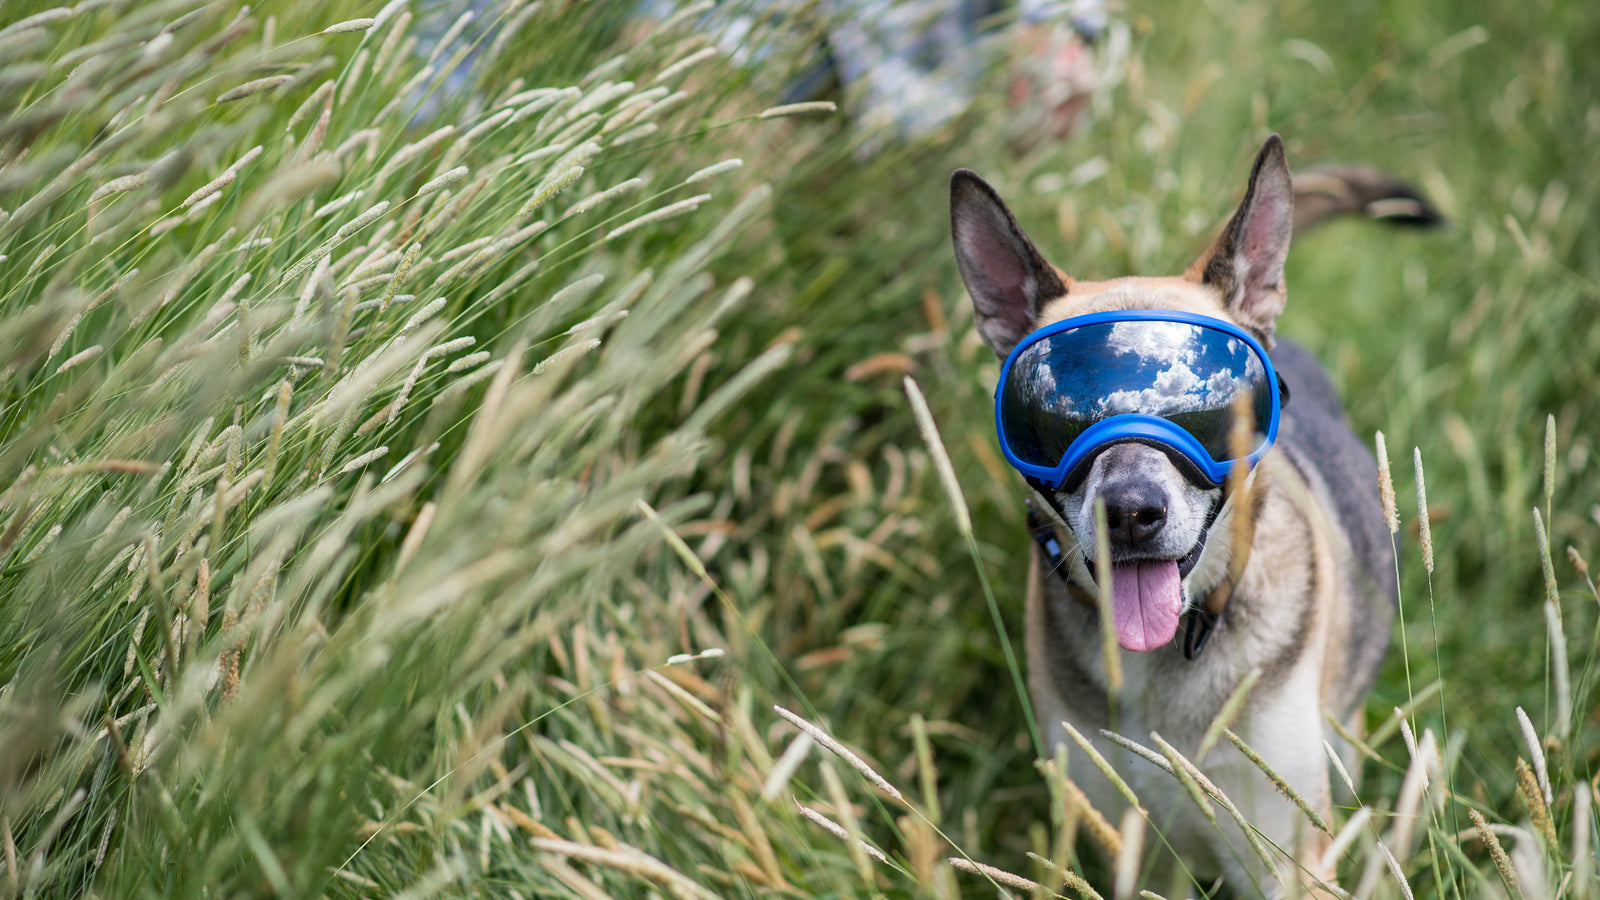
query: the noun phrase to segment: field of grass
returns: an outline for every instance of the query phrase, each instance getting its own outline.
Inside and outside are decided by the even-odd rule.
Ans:
[[[123,896],[988,896],[997,886],[947,861],[961,856],[1058,888],[1047,859],[1088,875],[1101,896],[1137,894],[1092,852],[1096,831],[1039,769],[1015,675],[1027,552],[1020,481],[999,459],[989,423],[995,361],[977,339],[948,247],[947,174],[962,164],[992,180],[1049,258],[1083,277],[1180,270],[1236,201],[1253,151],[1270,130],[1285,135],[1292,166],[1331,160],[1375,164],[1421,184],[1453,223],[1434,233],[1341,222],[1296,242],[1284,331],[1318,351],[1344,393],[1357,434],[1385,433],[1402,511],[1403,624],[1370,706],[1360,797],[1330,825],[1353,822],[1340,884],[1362,897],[1596,897],[1600,597],[1583,559],[1600,560],[1600,172],[1600,7],[1554,0],[1370,0],[1346,6],[1237,0],[1130,3],[1099,52],[1110,77],[1076,135],[1015,151],[1005,102],[983,102],[944,132],[863,154],[849,110],[765,116],[815,45],[816,11],[756,14],[745,42],[761,63],[739,67],[712,48],[703,7],[641,25],[625,3],[509,2],[463,22],[416,4],[87,0],[75,7],[0,3],[0,897]],[[819,724],[905,794],[897,800],[784,720],[775,704]],[[1201,896],[1207,888],[1147,870],[1137,885],[1164,896]],[[1412,447],[1425,467],[1431,561],[1422,554]],[[940,437],[918,427],[906,375],[925,397]],[[935,461],[947,451],[965,502],[953,503]],[[843,841],[806,817],[793,798],[845,829]],[[984,89],[1005,96],[1003,59]]]

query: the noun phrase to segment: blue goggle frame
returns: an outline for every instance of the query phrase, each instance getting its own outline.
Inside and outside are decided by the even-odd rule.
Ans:
[[[1251,468],[1272,448],[1280,423],[1282,404],[1279,377],[1265,348],[1250,334],[1228,321],[1192,313],[1167,310],[1121,310],[1081,315],[1044,326],[1025,337],[1012,350],[1002,367],[995,395],[995,422],[1000,445],[1007,461],[1023,475],[1059,489],[1065,483],[1075,468],[1105,446],[1120,441],[1133,440],[1157,444],[1178,452],[1215,485],[1223,484],[1235,460],[1215,460],[1195,436],[1174,422],[1155,414],[1115,413],[1088,426],[1072,440],[1059,462],[1050,467],[1020,460],[1008,442],[1002,399],[1014,363],[1025,350],[1059,333],[1088,326],[1141,321],[1182,323],[1216,331],[1244,342],[1263,365],[1270,399],[1270,412],[1263,442],[1244,459]]]

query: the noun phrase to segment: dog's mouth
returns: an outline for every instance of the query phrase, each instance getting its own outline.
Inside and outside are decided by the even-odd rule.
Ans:
[[[1199,562],[1207,541],[1207,534],[1203,531],[1194,546],[1184,556],[1172,559],[1131,555],[1119,558],[1113,553],[1113,569],[1121,565],[1148,562],[1170,562],[1175,563],[1180,578],[1187,578]],[[1085,553],[1084,560],[1091,578],[1097,582],[1096,562],[1091,554]]]
[[[1130,558],[1113,560],[1111,576],[1114,623],[1120,647],[1133,652],[1146,652],[1170,643],[1176,634],[1185,603],[1183,581],[1194,569],[1204,548],[1205,536],[1203,532],[1195,547],[1178,559]],[[1090,575],[1095,576],[1094,565],[1089,563]]]

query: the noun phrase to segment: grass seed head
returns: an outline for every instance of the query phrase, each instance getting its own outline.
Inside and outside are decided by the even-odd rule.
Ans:
[[[1353,798],[1358,795],[1355,782],[1340,756],[1328,741],[1324,739],[1323,744],[1326,756]]]
[[[803,804],[796,797],[791,797],[801,815],[843,841],[855,844],[868,855],[879,862],[888,864],[889,860],[881,851],[860,839],[853,839],[846,828],[830,819],[822,813]]]
[[[802,731],[811,735],[816,742],[847,763],[875,786],[896,800],[903,800],[902,794],[863,760],[820,728],[801,717],[776,704],[773,708],[779,715]]]
[[[225,92],[217,97],[217,103],[224,103],[233,102],[255,94],[274,89],[295,80],[295,76],[289,75],[275,75],[252,80],[239,85]]]
[[[1514,898],[1520,898],[1524,896],[1521,890],[1520,883],[1510,859],[1503,846],[1481,813],[1476,809],[1469,807],[1466,812],[1472,821],[1480,839],[1487,847],[1504,883]]]
[[[710,198],[710,194],[701,194],[646,213],[615,228],[606,236],[606,240],[613,240],[641,227],[691,212],[699,208],[701,204]]]
[[[1552,509],[1556,475],[1556,422],[1553,414],[1549,414],[1546,419],[1544,436],[1543,477],[1543,484],[1546,510]]]
[[[1419,533],[1424,567],[1428,574],[1432,575],[1434,571],[1434,549],[1431,535],[1430,518],[1427,503],[1424,470],[1419,448],[1414,448],[1414,465],[1416,480],[1416,492]]]
[[[334,95],[335,83],[331,80],[326,80],[305,99],[290,117],[285,126],[285,132],[291,132],[301,120],[313,110],[324,105]]]
[[[386,213],[390,205],[389,201],[380,201],[357,217],[339,228],[332,239],[331,243],[337,244],[370,225]]]
[[[1527,809],[1534,828],[1545,840],[1547,847],[1552,848],[1557,846],[1554,826],[1549,807],[1545,802],[1542,789],[1537,776],[1528,762],[1519,756],[1516,761],[1517,794]]]
[[[103,345],[96,344],[77,353],[63,361],[56,369],[54,374],[58,375],[62,374],[84,362],[94,358],[104,351]]]
[[[403,8],[394,18],[394,24],[389,27],[374,62],[372,73],[382,78],[382,84],[387,85],[395,70],[390,65],[396,50],[405,36],[413,17],[409,10]],[[380,14],[378,23],[381,27],[385,22]]]
[[[1119,832],[1122,842],[1122,849],[1116,858],[1114,866],[1114,895],[1117,900],[1129,900],[1134,894],[1137,887],[1139,865],[1141,860],[1145,825],[1145,819],[1137,809],[1131,807],[1124,811]]]
[[[1389,459],[1383,432],[1378,430],[1375,434],[1375,445],[1379,476],[1379,492],[1385,523],[1391,535],[1398,533],[1400,524]]]
[[[713,47],[705,47],[694,52],[663,69],[653,80],[657,83],[663,83],[673,80],[706,60],[718,56],[718,51]]]
[[[533,196],[526,201],[518,211],[518,217],[525,217],[537,209],[578,180],[584,173],[585,169],[581,166],[572,166],[548,179],[537,188]]]
[[[1532,760],[1533,769],[1537,777],[1540,793],[1547,805],[1553,805],[1554,801],[1546,767],[1546,759],[1541,742],[1531,721],[1522,707],[1518,706],[1515,711],[1521,733]]]
[[[1546,602],[1554,605],[1559,613],[1559,587],[1555,574],[1548,536],[1543,516],[1537,507],[1532,512],[1536,542],[1540,555],[1540,560],[1544,583]]]
[[[416,192],[415,197],[419,199],[441,190],[453,187],[465,181],[471,170],[466,166],[459,166],[423,184]]]
[[[739,168],[743,166],[743,160],[738,158],[731,158],[695,171],[684,180],[683,184],[691,184],[706,180]]]
[[[431,67],[439,58],[442,54],[452,47],[467,27],[475,19],[475,12],[471,10],[463,11],[459,16],[439,39],[428,59],[428,63]]]
[[[534,375],[542,374],[546,371],[585,354],[600,346],[602,342],[598,339],[589,339],[572,344],[559,350],[535,365],[532,371]]]
[[[452,373],[466,370],[479,365],[488,360],[492,354],[488,351],[481,351],[453,359],[445,371]]]
[[[1406,878],[1403,870],[1399,862],[1387,846],[1380,841],[1376,845],[1385,865],[1389,870],[1397,885],[1404,900],[1414,900],[1414,894]]]
[[[999,868],[962,857],[949,857],[948,862],[955,869],[985,877],[1000,885],[1030,892],[1042,890],[1043,886],[1032,880]]]
[[[364,467],[370,463],[385,456],[390,448],[386,446],[382,446],[353,458],[345,463],[335,475],[344,475]]]
[[[337,23],[324,29],[321,33],[325,35],[332,35],[364,31],[373,27],[378,21],[374,18],[356,18]]]
[[[631,192],[643,186],[644,182],[642,178],[634,177],[626,180],[611,187],[581,199],[563,216],[568,218],[577,216],[587,212],[606,202]]]
[[[837,111],[837,105],[831,101],[811,101],[776,106],[765,109],[759,114],[759,118],[766,119],[832,113]]]
[[[1149,737],[1169,763],[1169,771],[1180,784],[1191,800],[1214,828],[1217,824],[1216,813],[1196,777],[1198,770],[1172,746],[1155,732],[1151,732]],[[1128,812],[1139,814],[1138,808],[1130,807]],[[1124,837],[1124,847],[1128,845]]]

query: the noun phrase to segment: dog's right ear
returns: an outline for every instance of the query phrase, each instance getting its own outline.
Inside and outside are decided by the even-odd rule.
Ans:
[[[959,271],[973,301],[978,334],[1004,359],[1018,342],[1033,330],[1043,304],[1068,292],[1056,271],[1041,257],[994,190],[975,173],[959,168],[951,177],[951,220],[954,249]]]

